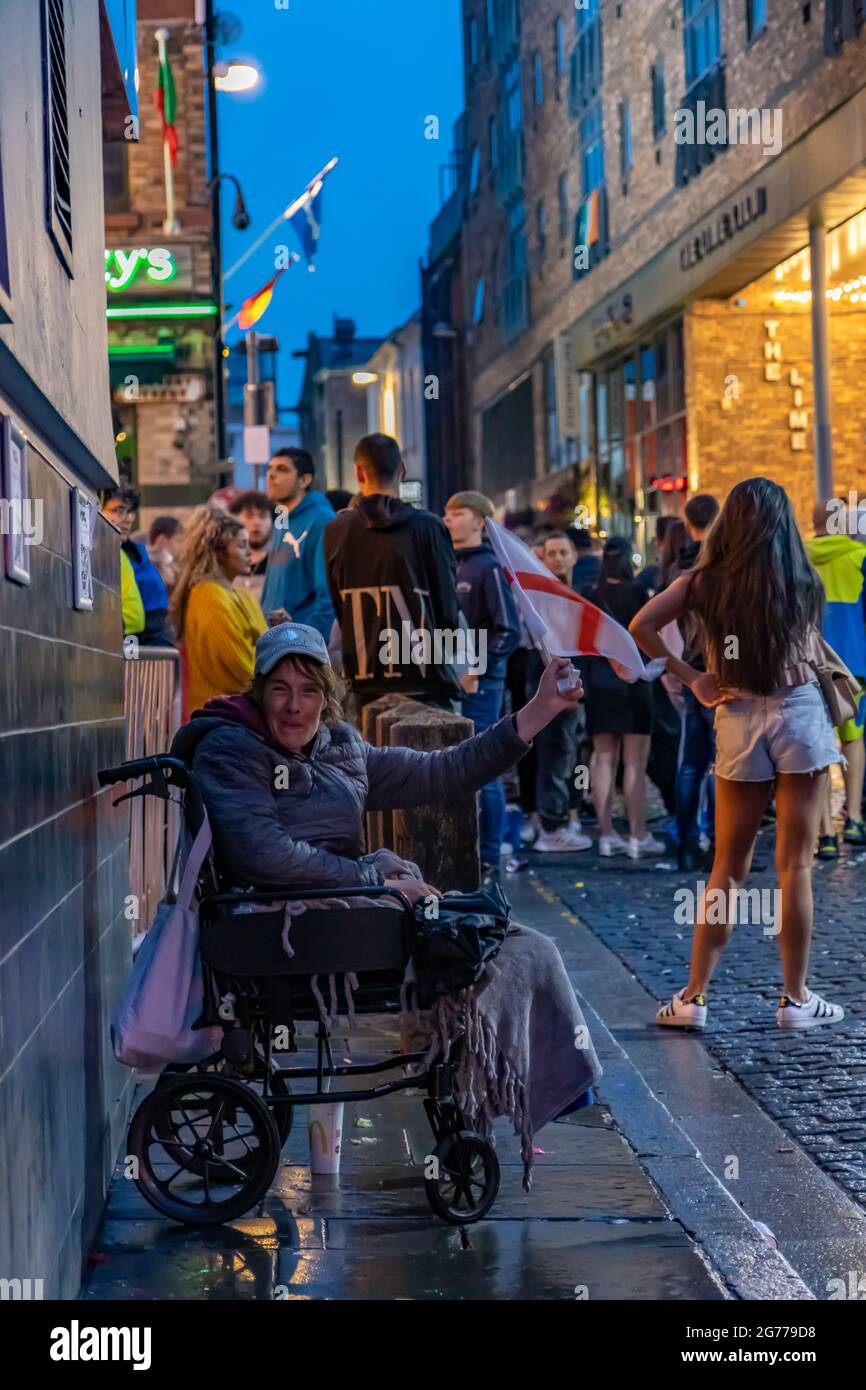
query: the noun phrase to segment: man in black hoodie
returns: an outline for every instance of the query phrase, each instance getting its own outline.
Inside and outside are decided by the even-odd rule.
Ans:
[[[325,561],[331,597],[341,632],[343,667],[360,707],[386,693],[407,694],[423,702],[449,709],[463,695],[453,664],[463,642],[455,581],[455,563],[449,535],[442,521],[427,511],[401,502],[398,489],[406,471],[397,441],[377,433],[360,439],[354,458],[359,495],[325,527],[324,538]]]

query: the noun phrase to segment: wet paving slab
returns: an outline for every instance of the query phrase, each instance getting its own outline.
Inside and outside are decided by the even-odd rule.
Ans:
[[[402,1093],[346,1106],[342,1171],[337,1177],[311,1176],[307,1165],[306,1107],[299,1104],[275,1180],[261,1207],[240,1221],[204,1229],[184,1227],[155,1213],[118,1162],[103,1227],[91,1257],[91,1273],[82,1297],[93,1300],[434,1300],[722,1299],[727,1295],[680,1223],[672,1219],[637,1157],[598,1104],[546,1128],[537,1138],[532,1192],[523,1191],[519,1143],[510,1132],[496,1133],[502,1176],[498,1199],[483,1222],[462,1229],[445,1225],[430,1212],[423,1186],[424,1161],[433,1143],[419,1094]],[[342,1040],[342,1049],[355,1060],[371,1053],[369,1035],[362,1040]]]

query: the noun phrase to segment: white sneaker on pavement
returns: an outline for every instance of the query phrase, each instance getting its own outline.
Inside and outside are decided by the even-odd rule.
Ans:
[[[544,853],[563,852],[574,852],[579,849],[589,848],[592,842],[589,838],[573,834],[569,827],[563,826],[550,833],[541,828],[533,847],[535,851]]]
[[[801,1004],[797,1004],[789,996],[782,994],[776,1016],[778,1026],[783,1028],[804,1029],[842,1021],[844,1017],[844,1009],[840,1006],[829,1003],[816,993],[807,990],[806,1000]]]
[[[589,849],[593,847],[593,841],[591,837],[582,832],[579,822],[571,822],[566,828],[566,832],[571,839],[574,849],[581,851]]]
[[[683,997],[684,989],[676,993],[668,1004],[664,1005],[657,1011],[656,1022],[661,1025],[676,1027],[688,1027],[700,1029],[705,1028],[707,1012],[704,995],[700,994],[687,1001]]]
[[[601,857],[612,857],[618,854],[627,853],[628,847],[624,839],[616,833],[610,836],[601,836],[598,842],[599,853]]]
[[[538,818],[537,813],[533,812],[525,819],[520,831],[520,836],[521,844],[527,847],[533,844],[540,832],[540,824]]]
[[[629,858],[636,860],[643,855],[659,855],[666,851],[665,844],[654,838],[651,833],[647,833],[642,839],[631,835],[628,840],[627,853]]]

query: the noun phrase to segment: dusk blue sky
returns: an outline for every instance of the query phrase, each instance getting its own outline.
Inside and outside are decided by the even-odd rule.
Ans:
[[[227,0],[217,8],[234,12],[243,22],[243,36],[217,56],[252,59],[266,77],[259,90],[240,96],[219,93],[220,168],[239,177],[254,224],[242,234],[230,226],[234,189],[224,182],[224,268],[229,267],[334,154],[341,162],[325,183],[322,232],[316,274],[297,264],[282,277],[260,331],[276,334],[280,342],[280,406],[296,405],[304,364],[290,355],[305,345],[309,331],[331,334],[333,312],[356,319],[359,335],[385,336],[408,318],[420,304],[419,260],[426,253],[428,225],[439,207],[439,166],[449,161],[453,124],[463,107],[461,0],[291,0],[289,9],[278,9],[272,0]],[[286,223],[225,285],[226,300],[236,304],[265,283],[274,270],[275,247],[281,243],[299,251],[295,232]],[[440,141],[424,139],[424,120],[429,114],[440,117]]]

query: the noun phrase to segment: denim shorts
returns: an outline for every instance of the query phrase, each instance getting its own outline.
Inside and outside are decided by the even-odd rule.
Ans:
[[[734,781],[773,781],[778,773],[810,773],[842,761],[821,691],[817,683],[784,687],[767,697],[755,696],[718,705],[715,716],[716,748],[715,772],[717,776]]]

